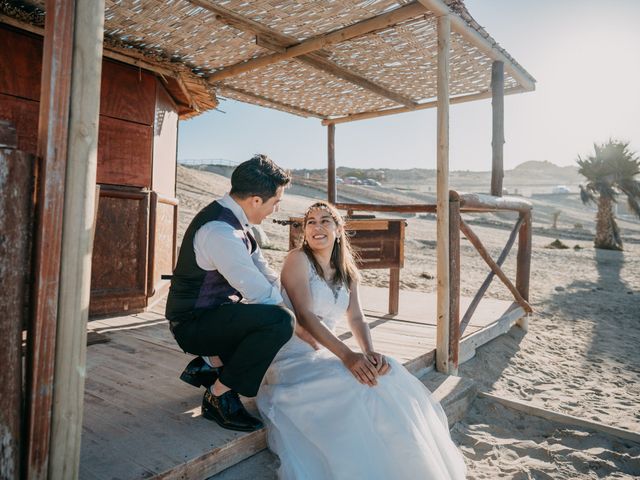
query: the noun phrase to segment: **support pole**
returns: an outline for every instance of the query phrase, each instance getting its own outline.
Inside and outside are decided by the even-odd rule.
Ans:
[[[449,189],[448,181],[449,161],[449,80],[450,34],[451,22],[448,15],[438,16],[437,97],[437,242],[437,333],[436,366],[437,370],[443,373],[450,373],[449,352],[449,298],[450,294],[449,273]]]
[[[49,480],[79,478],[80,448],[86,363],[86,328],[89,306],[96,191],[97,151],[104,22],[104,0],[95,0],[90,2],[77,2],[76,9],[71,78],[71,101],[69,117],[68,162],[65,184],[65,199],[63,215],[62,242],[54,388],[53,395],[52,424],[49,470]]]
[[[517,259],[516,284],[516,289],[525,300],[529,302],[530,263],[531,265],[532,241],[532,228],[531,211],[520,213],[520,217],[523,221],[519,231]],[[528,329],[528,315],[519,319],[516,324],[526,332]]]
[[[60,268],[61,260],[62,215],[64,200],[64,181],[66,170],[73,37],[76,6],[75,0],[47,0],[38,129],[37,153],[39,165],[37,193],[37,208],[34,250],[34,282],[31,302],[32,314],[28,328],[28,352],[26,362],[27,381],[25,409],[26,413],[25,451],[23,477],[32,480],[46,479],[48,475],[52,399]]]
[[[502,61],[493,61],[492,68],[491,86],[492,92],[492,166],[491,187],[491,195],[496,196],[502,196],[504,171],[503,163],[504,137],[504,65]]]
[[[330,123],[327,127],[328,139],[328,184],[327,188],[328,202],[335,205],[337,199],[336,182],[335,148],[335,125]]]
[[[450,287],[449,298],[449,373],[457,375],[458,371],[459,355],[459,346],[461,333],[460,322],[460,205],[459,200],[450,199],[449,212],[449,239],[450,243],[449,262]]]

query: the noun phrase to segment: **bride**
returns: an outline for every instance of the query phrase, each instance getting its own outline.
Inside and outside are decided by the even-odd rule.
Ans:
[[[269,446],[280,458],[279,478],[289,480],[368,479],[462,479],[465,475],[464,460],[450,437],[446,417],[440,405],[431,398],[429,391],[398,362],[375,351],[358,298],[358,275],[341,217],[336,209],[325,202],[317,202],[309,208],[304,218],[302,248],[289,252],[280,277],[298,321],[295,335],[279,352],[268,371],[257,397],[257,405],[267,425]],[[353,351],[335,335],[334,328],[345,316],[362,352]]]

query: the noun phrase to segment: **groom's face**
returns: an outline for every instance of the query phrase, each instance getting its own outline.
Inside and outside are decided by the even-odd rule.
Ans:
[[[274,196],[265,201],[261,198],[257,196],[252,198],[251,206],[251,210],[247,216],[250,223],[258,225],[266,218],[274,212],[278,211],[285,187],[278,187]]]

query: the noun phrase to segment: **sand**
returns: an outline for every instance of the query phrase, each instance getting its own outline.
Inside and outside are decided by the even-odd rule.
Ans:
[[[634,431],[640,432],[640,222],[627,218],[620,220],[625,246],[625,252],[595,250],[592,244],[594,210],[583,206],[575,197],[557,198],[534,199],[534,227],[530,300],[535,311],[527,335],[516,327],[478,350],[474,358],[461,366],[460,375],[474,379],[481,390],[505,397],[529,401],[538,406]],[[604,435],[569,429],[537,418],[513,413],[486,400],[477,399],[466,418],[455,426],[452,433],[466,457],[470,478],[629,478],[640,475],[640,448]],[[434,292],[436,266],[435,217],[424,216],[406,218],[405,268],[401,271],[401,288]],[[216,174],[179,167],[180,231],[201,207],[228,189],[228,179]],[[507,215],[478,214],[465,217],[493,257],[497,258],[509,235],[513,220]],[[342,187],[341,195],[361,201],[395,203],[424,202],[430,193],[383,188]],[[465,239],[461,242],[462,294],[473,296],[488,273],[488,267]],[[264,248],[265,255],[276,269],[280,267],[288,246],[288,228],[266,221],[263,226],[272,246]],[[295,186],[287,192],[281,211],[273,216],[282,219],[301,214],[312,201],[309,197],[323,198],[322,192]],[[364,270],[363,283],[386,287],[387,273],[379,270]],[[512,299],[507,289],[495,280],[486,295],[495,298]],[[515,248],[503,268],[510,278],[515,278]],[[557,238],[572,248],[562,250],[544,248]],[[562,209],[558,230],[551,229],[552,212]],[[485,185],[477,185],[477,191],[485,190]]]

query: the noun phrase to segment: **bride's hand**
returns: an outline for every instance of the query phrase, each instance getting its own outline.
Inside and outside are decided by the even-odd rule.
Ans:
[[[361,353],[351,352],[343,361],[344,365],[349,369],[354,376],[360,383],[372,386],[378,385],[376,378],[379,374],[375,367],[367,357],[367,356]]]
[[[380,376],[384,375],[389,372],[390,368],[391,368],[385,356],[379,353],[371,351],[366,354],[369,360],[375,367]]]
[[[307,343],[315,350],[319,350],[319,344],[311,334],[303,327],[298,323],[296,322],[295,333],[299,338]]]

